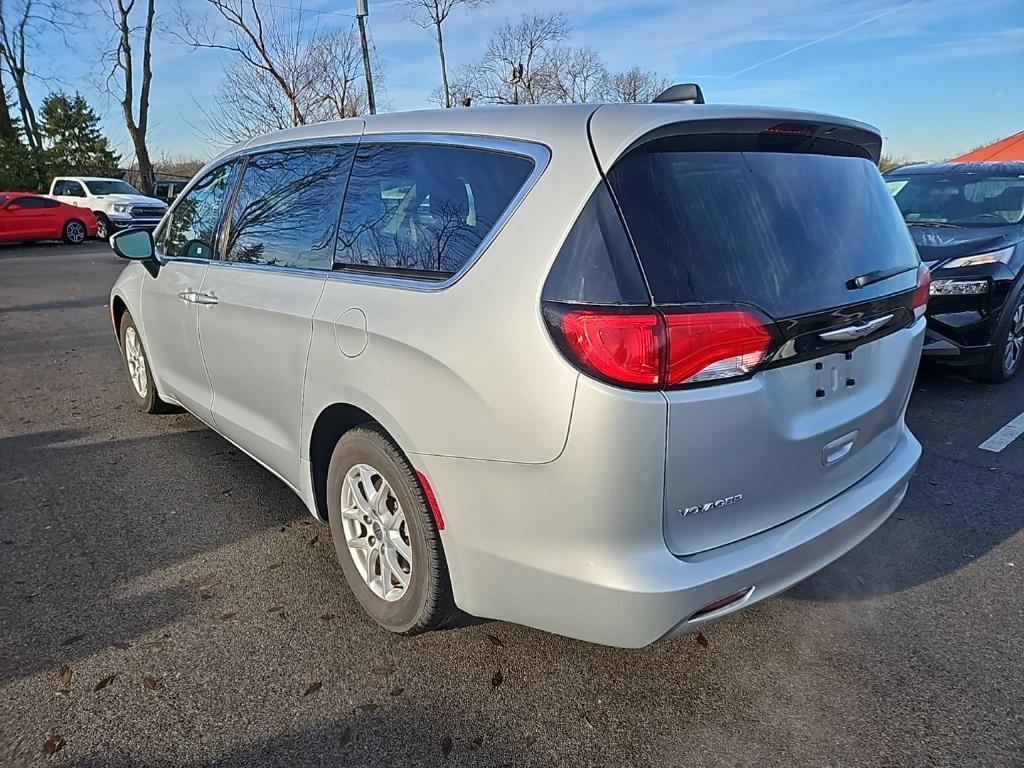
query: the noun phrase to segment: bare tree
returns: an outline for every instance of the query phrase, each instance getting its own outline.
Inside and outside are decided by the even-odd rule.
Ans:
[[[565,103],[573,103],[603,100],[607,87],[609,74],[598,52],[589,45],[577,48],[560,47],[553,50],[548,57],[549,67],[551,71],[550,87],[550,95],[553,100]]]
[[[556,86],[557,46],[568,37],[569,27],[567,16],[563,13],[523,14],[516,22],[506,21],[496,29],[489,40],[483,57],[478,63],[460,68],[453,90],[463,96],[479,102],[499,104],[534,104],[555,101]]]
[[[413,22],[424,29],[433,27],[436,35],[441,71],[441,103],[446,108],[450,108],[452,104],[451,91],[449,86],[443,39],[442,26],[453,10],[459,6],[464,6],[468,9],[474,9],[484,4],[489,4],[493,0],[403,0]]]
[[[656,72],[634,66],[628,70],[611,75],[607,80],[605,98],[609,101],[631,103],[647,103],[653,101],[654,97],[669,87],[671,83],[670,79]]]
[[[152,194],[155,178],[147,143],[152,73],[152,41],[155,16],[155,0],[96,0],[98,6],[110,25],[111,32],[102,55],[106,71],[105,87],[120,103],[126,128],[133,145],[142,191]],[[135,48],[141,34],[141,55]]]
[[[22,128],[29,146],[36,151],[42,150],[42,139],[39,124],[28,93],[28,79],[39,74],[29,68],[29,53],[35,46],[39,33],[47,26],[64,29],[64,9],[58,0],[0,0],[0,70],[5,70],[11,77],[21,119]]]
[[[235,57],[224,67],[224,77],[212,109],[204,110],[206,137],[217,143],[234,143],[258,134],[299,125],[363,114],[366,104],[365,87],[361,85],[362,64],[358,39],[353,30],[324,30],[317,23],[307,24],[300,9],[290,9],[283,15],[275,11],[282,6],[264,4],[256,0],[206,0],[221,25],[211,24],[208,19],[195,19],[183,7],[179,8],[179,38],[194,49],[210,49],[231,52]]]

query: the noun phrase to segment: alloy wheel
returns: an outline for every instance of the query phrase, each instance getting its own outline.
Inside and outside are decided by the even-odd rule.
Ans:
[[[125,356],[128,372],[134,388],[138,395],[143,399],[147,396],[148,386],[144,354],[142,350],[141,343],[135,328],[129,326],[125,332]]]
[[[1011,321],[1004,356],[1004,367],[1007,373],[1015,371],[1024,353],[1024,299],[1016,307]]]
[[[98,217],[97,222],[96,238],[106,240],[109,234],[106,220],[102,217]]]
[[[341,487],[341,504],[342,526],[349,552],[358,572],[372,592],[378,597],[389,602],[398,600],[405,595],[411,581],[412,571],[412,545],[405,514],[391,486],[378,470],[367,464],[356,464],[346,474]]]
[[[82,224],[76,221],[72,221],[67,223],[65,230],[66,231],[67,239],[74,244],[79,244],[85,240],[86,236],[86,230]]]

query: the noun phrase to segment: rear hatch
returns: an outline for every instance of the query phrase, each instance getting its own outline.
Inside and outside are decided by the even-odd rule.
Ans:
[[[905,225],[874,164],[877,135],[850,141],[858,132],[821,122],[737,123],[697,135],[663,127],[641,139],[605,169],[609,186],[633,245],[654,308],[667,318],[669,346],[676,345],[672,323],[682,326],[687,345],[718,336],[737,353],[702,358],[661,388],[668,402],[664,531],[669,550],[683,556],[715,548],[777,526],[840,494],[878,466],[896,446],[919,357],[921,334],[913,327],[927,295],[926,277]],[[764,332],[744,327],[722,337],[717,322],[734,323],[735,317],[757,320]],[[703,318],[710,335],[693,336],[693,316]]]

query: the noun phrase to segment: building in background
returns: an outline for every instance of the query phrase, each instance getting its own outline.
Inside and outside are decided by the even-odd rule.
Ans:
[[[952,162],[1006,161],[1024,160],[1024,130],[988,145],[980,147],[958,157],[952,158]]]

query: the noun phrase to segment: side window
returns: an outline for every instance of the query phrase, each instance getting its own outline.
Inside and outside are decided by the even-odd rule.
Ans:
[[[40,197],[28,196],[23,196],[14,200],[22,209],[39,209],[53,207],[58,207],[59,202]]]
[[[314,147],[295,150],[271,152],[250,157],[245,167],[233,209],[224,257],[226,261],[327,270],[331,269],[335,236],[342,199],[354,152],[353,147]]]
[[[67,195],[67,183],[64,181],[55,181],[53,187],[52,194],[60,196],[64,196]]]
[[[533,161],[523,156],[482,149],[445,145],[382,143],[361,145],[356,156],[345,202],[334,265],[334,269],[442,280],[461,270],[502,215],[533,171]]]
[[[158,249],[167,257],[209,259],[214,253],[214,240],[217,230],[221,209],[233,178],[234,163],[228,163],[217,168],[204,177],[177,204],[157,236]]]
[[[86,196],[81,184],[77,182],[69,180],[64,180],[59,182],[55,185],[53,194],[64,196],[84,197]]]

